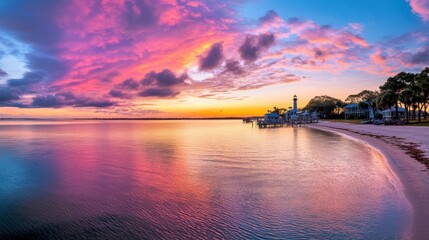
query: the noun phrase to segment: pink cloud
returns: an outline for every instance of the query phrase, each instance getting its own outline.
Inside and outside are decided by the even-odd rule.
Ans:
[[[412,11],[421,17],[423,21],[429,21],[429,1],[427,0],[407,0],[409,3],[412,9]]]
[[[356,23],[349,23],[349,27],[353,30],[359,33],[362,32],[363,28],[364,28],[362,24]]]
[[[384,65],[386,60],[386,57],[382,55],[382,54],[381,50],[377,50],[376,52],[370,55],[370,59],[375,63],[380,65]]]
[[[367,60],[371,45],[363,38],[353,32],[349,31],[350,27],[342,28],[336,28],[326,25],[320,25],[312,21],[293,18],[287,21],[283,21],[283,25],[278,28],[279,33],[275,32],[282,44],[282,48],[278,49],[271,55],[278,59],[284,59],[275,63],[280,66],[309,71],[327,71],[333,73],[338,73],[355,66],[364,64]],[[351,29],[356,32],[363,27],[362,26],[355,23]],[[277,15],[272,14],[266,16],[274,16],[274,20]],[[260,26],[260,28],[265,28],[265,26]]]
[[[236,34],[228,29],[236,22],[232,17],[232,11],[224,6],[211,6],[212,11],[217,11],[207,16],[208,7],[202,2],[180,3],[173,1],[162,1],[149,5],[144,2],[129,0],[131,1],[111,1],[93,2],[73,1],[63,8],[63,12],[58,18],[58,23],[63,30],[62,35],[62,40],[59,44],[61,58],[68,60],[71,64],[71,69],[65,77],[54,85],[58,87],[67,87],[77,91],[97,88],[99,92],[108,92],[113,85],[129,77],[140,78],[146,73],[152,71],[160,71],[167,67],[173,71],[177,72],[181,71],[194,61],[213,43],[223,41],[226,48],[230,47]],[[111,82],[100,82],[99,79],[103,79],[112,71],[119,72],[117,76],[111,78]]]
[[[260,33],[264,33],[270,31],[276,31],[276,32],[283,27],[285,27],[285,22],[275,11],[271,10],[267,12],[263,17],[259,18],[259,25],[260,25],[257,32]]]
[[[348,31],[340,29],[334,29],[328,26],[322,26],[315,24],[308,24],[312,27],[307,28],[302,31],[298,33],[301,39],[305,39],[311,43],[332,44],[339,47],[346,49],[355,44],[364,47],[368,47],[369,45],[363,38]],[[295,25],[291,25],[292,28]]]
[[[48,67],[59,66],[50,62],[52,57],[67,66],[46,81],[40,81],[34,75],[28,74],[26,81],[36,85],[31,91],[41,93],[34,98],[39,106],[109,107],[119,112],[118,108],[135,106],[136,99],[179,98],[189,96],[219,99],[232,99],[235,92],[298,81],[306,78],[293,72],[304,74],[317,71],[338,74],[347,70],[360,70],[375,74],[384,74],[398,69],[415,67],[427,63],[428,39],[426,33],[412,33],[403,38],[394,39],[387,42],[371,44],[359,35],[364,27],[358,23],[351,23],[339,28],[319,24],[313,21],[294,18],[285,20],[271,10],[251,27],[240,25],[241,21],[230,5],[217,1],[210,2],[165,0],[161,1],[114,0],[108,1],[86,1],[74,0],[60,6],[52,18],[54,22],[47,25],[58,27],[54,40],[45,45],[52,48],[43,63]],[[204,71],[211,73],[198,80],[191,77],[201,75]],[[150,79],[149,84],[143,84],[144,79]],[[413,47],[403,47],[411,42]],[[31,62],[38,63],[42,62],[37,59]],[[23,82],[15,81],[15,86]]]

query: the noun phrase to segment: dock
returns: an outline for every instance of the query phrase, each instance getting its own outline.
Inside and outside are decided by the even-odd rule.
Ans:
[[[300,127],[306,124],[317,123],[320,115],[316,112],[311,112],[298,109],[297,104],[298,99],[295,94],[293,97],[293,108],[289,107],[290,108],[281,108],[273,107],[273,110],[270,110],[265,114],[263,118],[244,118],[242,122],[247,123],[252,122],[252,128],[255,122],[259,128],[268,128],[291,127]]]
[[[266,121],[263,119],[259,119],[257,120],[256,121],[256,126],[258,126],[260,128],[270,128],[289,127],[301,127],[304,125],[318,122],[318,119],[305,120],[289,121]]]

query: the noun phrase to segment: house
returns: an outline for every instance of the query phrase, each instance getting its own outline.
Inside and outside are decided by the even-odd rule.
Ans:
[[[264,115],[264,119],[265,123],[272,124],[279,123],[281,122],[280,115],[276,113],[268,113]]]
[[[313,121],[317,121],[319,119],[319,115],[318,112],[312,112],[310,117]]]
[[[344,107],[344,111],[345,119],[354,118],[366,117],[370,114],[369,111],[371,109],[364,109],[359,106],[360,105],[356,103],[353,103],[349,104]],[[371,111],[372,113],[372,110]]]
[[[296,121],[298,120],[300,115],[301,115],[301,111],[298,111],[291,109],[286,112],[285,112],[284,116],[286,121]]]
[[[395,118],[396,113],[396,109],[395,107],[391,107],[382,111],[383,119],[384,120],[390,120],[394,118]],[[404,108],[400,107],[398,107],[398,112],[399,116],[398,116],[400,119],[405,118],[405,112],[406,112]]]
[[[297,103],[298,100],[296,95],[294,95],[293,98],[293,108],[291,108],[287,111],[284,114],[284,120],[288,122],[296,122],[301,121],[306,123],[317,122],[319,118],[319,114],[316,112],[311,112],[298,110]]]

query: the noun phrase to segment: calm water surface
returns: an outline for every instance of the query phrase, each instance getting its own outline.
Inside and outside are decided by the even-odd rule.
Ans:
[[[22,122],[0,122],[0,239],[23,237],[46,239],[52,238],[151,239],[196,239],[215,238],[238,239],[248,238],[283,239],[325,239],[329,238],[378,239],[401,239],[408,233],[411,222],[411,210],[400,183],[379,154],[365,145],[335,134],[304,128],[255,129],[238,121],[128,121]]]

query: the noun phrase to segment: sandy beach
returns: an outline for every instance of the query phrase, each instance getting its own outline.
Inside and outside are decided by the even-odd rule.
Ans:
[[[347,135],[365,142],[379,150],[384,155],[392,169],[400,179],[403,185],[406,196],[410,202],[413,210],[412,239],[426,239],[429,234],[429,221],[427,221],[429,214],[429,173],[427,167],[429,156],[429,127],[391,126],[384,126],[366,125],[321,121],[320,123],[307,125],[308,127],[323,130],[336,132]]]

